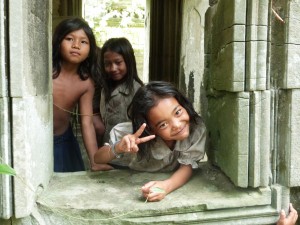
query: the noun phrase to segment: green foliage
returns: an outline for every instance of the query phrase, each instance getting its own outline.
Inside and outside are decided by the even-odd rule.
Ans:
[[[101,28],[107,26],[111,26],[115,21],[115,26],[125,27],[134,26],[139,23],[143,23],[145,16],[145,6],[139,3],[144,1],[133,1],[107,0],[103,0],[101,4],[98,2],[86,2],[86,7],[85,18],[89,23],[93,24],[94,29]]]
[[[15,170],[8,165],[6,164],[0,164],[0,174],[4,174],[8,175],[15,176],[16,174]]]
[[[136,0],[100,0],[98,1],[85,1],[83,15],[85,19],[93,30],[96,38],[97,43],[100,47],[108,39],[112,37],[118,37],[122,36],[126,37],[131,40],[131,41],[134,46],[134,37],[131,36],[135,36],[138,28],[143,30],[144,26],[145,14],[145,5],[146,1]]]

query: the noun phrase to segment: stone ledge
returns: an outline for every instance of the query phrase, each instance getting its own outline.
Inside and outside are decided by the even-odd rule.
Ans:
[[[194,223],[201,222],[201,224],[220,224],[220,220],[224,224],[270,224],[275,222],[278,216],[277,210],[271,207],[271,188],[244,189],[236,187],[217,169],[211,166],[207,163],[203,163],[194,173],[192,178],[186,185],[170,194],[161,202],[146,203],[145,199],[141,198],[141,194],[140,189],[143,184],[151,180],[157,180],[166,179],[171,174],[161,173],[147,173],[128,170],[117,170],[93,173],[87,172],[80,172],[54,175],[48,187],[37,200],[38,206],[38,210],[46,224],[151,224],[167,224],[175,222],[181,224]]]

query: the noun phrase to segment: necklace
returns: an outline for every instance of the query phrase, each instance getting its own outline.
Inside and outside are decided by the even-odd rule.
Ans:
[[[95,113],[90,115],[88,114],[82,114],[75,112],[70,111],[59,106],[54,103],[52,104],[61,110],[65,112],[67,112],[73,115],[82,116],[94,116],[99,114],[101,113]]]

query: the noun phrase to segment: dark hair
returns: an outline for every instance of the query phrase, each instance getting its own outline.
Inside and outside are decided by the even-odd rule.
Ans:
[[[94,35],[92,30],[86,21],[80,18],[70,18],[62,21],[56,28],[53,35],[52,44],[52,61],[53,65],[52,78],[54,79],[58,77],[60,73],[61,69],[61,63],[62,59],[61,50],[61,43],[65,37],[65,36],[74,31],[78,30],[83,29],[87,36],[89,40],[90,46],[90,51],[88,57],[79,66],[77,71],[79,75],[81,80],[85,80],[91,77],[94,81],[98,79],[97,76],[99,76],[95,70],[96,68],[95,63],[96,65],[96,43]]]
[[[156,106],[161,99],[173,97],[177,100],[180,105],[185,108],[190,118],[191,124],[198,124],[199,119],[201,119],[200,115],[196,112],[192,104],[175,86],[168,82],[160,81],[152,81],[144,86],[140,87],[134,96],[131,103],[128,108],[128,117],[131,119],[133,128],[133,134],[137,131],[143,123],[148,124],[148,114],[152,107]],[[147,148],[151,145],[151,141],[145,143],[140,145],[138,155],[141,157],[148,154]],[[143,133],[141,136],[142,138],[151,134],[149,127],[147,126]]]
[[[99,76],[95,77],[95,90],[93,98],[93,105],[94,113],[99,113],[100,104],[99,106],[101,95],[101,90],[103,86],[104,80],[103,81],[103,77],[101,74],[100,62],[101,52],[101,48],[97,46],[96,55],[96,63],[94,64],[93,65],[95,73],[96,74]]]
[[[104,79],[102,75],[101,68],[100,63],[101,65],[101,48],[97,46],[96,49],[95,63],[92,66],[92,70],[96,76],[94,76],[95,86],[95,95],[96,93],[96,88],[100,93],[100,91],[103,86],[104,82]],[[99,92],[99,96],[100,94]],[[100,103],[100,100],[99,101]]]
[[[108,101],[113,90],[113,82],[114,82],[105,71],[104,60],[104,56],[105,52],[110,51],[115,52],[121,55],[124,59],[126,66],[127,70],[127,74],[124,79],[124,83],[125,82],[127,87],[132,93],[133,89],[133,81],[135,80],[142,85],[143,85],[143,83],[138,76],[136,65],[136,61],[134,53],[134,51],[131,44],[126,38],[122,37],[119,38],[112,38],[107,40],[102,47],[101,52],[101,72],[102,72],[105,83],[104,88],[105,96],[105,100]]]

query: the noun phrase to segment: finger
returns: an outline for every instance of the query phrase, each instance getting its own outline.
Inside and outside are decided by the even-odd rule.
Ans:
[[[143,191],[142,189],[142,194],[144,198],[148,198],[149,192]]]
[[[293,206],[291,202],[289,208],[291,212],[295,212],[297,215],[297,211],[293,208]]]
[[[128,151],[133,152],[137,152],[138,148],[138,147],[135,140],[133,139],[131,139],[130,142],[130,150]]]
[[[146,125],[146,123],[143,123],[137,131],[133,134],[136,138],[140,137],[145,129]]]
[[[284,220],[286,217],[285,211],[283,210],[281,210],[280,215],[280,220]]]
[[[148,196],[148,201],[154,202],[155,201],[159,201],[163,199],[165,197],[160,193],[150,193]]]
[[[139,149],[137,145],[133,145],[135,146],[132,146],[131,151],[135,153],[138,152]]]
[[[150,188],[156,183],[152,181],[147,183],[141,188],[141,189],[143,193],[146,193],[148,195],[150,192]],[[147,195],[146,197],[148,197]]]
[[[291,202],[289,206],[290,214],[289,212],[288,218],[289,218],[295,222],[296,222],[296,221],[298,217],[298,213],[297,212],[293,207],[292,203]]]
[[[131,139],[133,138],[129,138],[129,145],[127,149],[128,152],[131,152],[132,148],[132,146],[136,143]]]
[[[288,219],[292,220],[294,223],[297,221],[298,215],[297,211],[293,208],[292,204],[290,204],[290,212],[288,216]]]
[[[150,135],[142,138],[138,138],[136,142],[137,144],[144,143],[155,138],[155,135]]]
[[[130,147],[130,140],[128,136],[126,136],[128,135],[124,136],[120,142],[116,145],[115,146],[115,150],[117,146],[118,150],[118,151],[123,152],[129,151],[128,150]]]
[[[155,181],[151,181],[147,183],[141,188],[144,189],[148,189],[154,185],[155,185]]]

